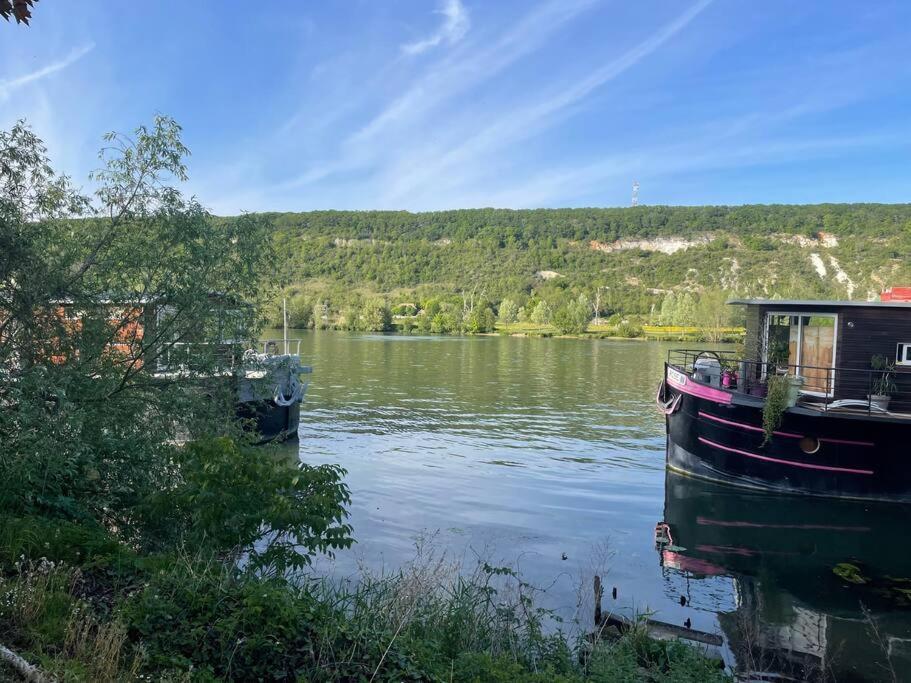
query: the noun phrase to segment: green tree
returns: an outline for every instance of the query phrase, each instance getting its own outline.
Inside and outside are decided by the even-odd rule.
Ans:
[[[723,329],[731,324],[732,308],[726,304],[727,296],[724,291],[717,289],[707,289],[701,293],[695,307],[693,323],[699,330],[702,337],[708,341],[715,342],[721,341],[725,335]]]
[[[381,299],[376,298],[367,301],[360,310],[358,321],[358,329],[366,331],[384,332],[392,329],[392,314],[387,302]]]
[[[694,325],[696,321],[696,302],[693,296],[690,292],[686,292],[678,298],[675,308],[676,309],[673,324],[677,325],[688,326]]]
[[[584,295],[577,299],[557,308],[553,315],[553,324],[561,334],[582,334],[586,329],[589,321],[590,311],[590,304]]]
[[[416,318],[416,331],[421,334],[427,334],[431,332],[432,322],[432,317],[424,310]]]
[[[447,334],[461,332],[462,320],[460,313],[460,309],[451,303],[445,302],[439,306],[438,312],[433,317],[431,321],[431,332],[438,334]]]
[[[234,410],[236,395],[235,363],[257,335],[257,310],[273,293],[263,288],[263,274],[274,261],[270,227],[263,217],[249,216],[227,222],[213,219],[195,199],[185,199],[172,183],[187,178],[179,126],[167,117],[157,117],[152,128],[141,127],[130,137],[108,134],[94,201],[79,194],[65,177],[54,174],[42,141],[22,122],[0,134],[0,362],[0,515],[42,515],[109,530],[132,548],[172,547],[193,535],[206,511],[200,496],[217,498],[244,529],[263,529],[263,511],[230,503],[250,494],[227,481],[200,483],[212,470],[200,461],[209,456],[184,444],[218,436],[225,445],[243,437]],[[308,550],[343,546],[348,531],[339,526],[346,494],[337,472],[275,466],[267,480],[275,496],[274,519]],[[314,483],[311,474],[321,481],[310,490],[317,497],[304,503],[294,481]],[[177,514],[179,492],[192,490],[187,509]],[[251,541],[250,531],[235,535],[238,542]],[[215,539],[215,532],[193,537]]]
[[[550,323],[553,315],[552,310],[546,301],[542,299],[536,305],[532,311],[530,317],[531,322],[541,325],[548,324]]]
[[[662,301],[660,310],[659,321],[661,325],[672,325],[676,324],[678,311],[677,310],[677,298],[674,292],[672,291],[666,294]]]
[[[472,334],[491,332],[495,330],[496,318],[492,310],[489,306],[484,306],[476,305],[465,319],[465,331]]]
[[[313,317],[313,306],[309,299],[302,295],[301,293],[290,298],[287,303],[287,314],[289,327],[297,329],[304,329],[308,328],[312,325]]]
[[[315,329],[327,329],[330,324],[329,315],[330,313],[328,304],[323,300],[317,300],[313,306],[312,315],[313,325]]]
[[[511,299],[502,299],[499,308],[499,321],[504,324],[511,324],[516,322],[518,318],[518,313],[519,309],[516,303]]]

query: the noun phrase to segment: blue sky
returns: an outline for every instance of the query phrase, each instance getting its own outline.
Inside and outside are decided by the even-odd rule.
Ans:
[[[86,187],[104,131],[126,132],[161,111],[179,120],[192,153],[186,187],[215,212],[331,208],[428,210],[467,207],[628,206],[632,181],[639,180],[642,204],[713,204],[876,201],[901,202],[911,200],[911,2],[703,0],[626,1],[612,0],[391,0],[128,2],[41,0],[29,28],[0,24],[0,126],[24,116],[47,142],[56,165]]]

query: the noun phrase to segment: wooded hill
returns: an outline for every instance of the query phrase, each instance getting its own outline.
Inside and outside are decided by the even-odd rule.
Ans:
[[[600,289],[602,312],[647,315],[659,309],[668,292],[688,292],[694,297],[713,290],[733,295],[856,299],[876,296],[884,286],[911,282],[911,204],[826,204],[818,205],[751,205],[731,207],[659,207],[513,210],[481,209],[422,213],[325,211],[269,214],[281,260],[275,265],[284,279],[292,284],[298,310],[319,303],[331,316],[380,296],[392,306],[411,303],[420,308],[430,299],[464,299],[466,291],[496,312],[501,301],[507,298],[524,308],[545,299],[553,308],[584,295],[593,300]]]

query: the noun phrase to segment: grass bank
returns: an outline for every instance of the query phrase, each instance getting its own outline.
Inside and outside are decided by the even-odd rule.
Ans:
[[[687,645],[653,641],[639,628],[625,634],[587,633],[580,623],[563,623],[535,605],[535,589],[509,568],[480,563],[467,568],[419,550],[414,561],[392,575],[363,574],[354,581],[335,583],[303,573],[294,580],[243,571],[210,555],[191,554],[187,548],[160,554],[139,554],[103,528],[33,517],[6,517],[0,523],[0,642],[52,678],[63,681],[163,680],[168,681],[265,680],[298,681],[685,681],[725,681],[717,665]],[[4,664],[8,678],[22,677]]]
[[[657,341],[702,342],[741,342],[745,334],[745,329],[741,327],[726,327],[708,330],[693,326],[657,325],[642,324],[632,321],[627,321],[616,324],[588,324],[582,333],[564,333],[551,324],[538,324],[530,322],[502,323],[497,321],[494,332],[485,333],[509,336],[530,337],[555,337],[589,339],[633,339]],[[396,332],[406,334],[415,334],[415,326],[409,318],[396,317],[392,322]]]

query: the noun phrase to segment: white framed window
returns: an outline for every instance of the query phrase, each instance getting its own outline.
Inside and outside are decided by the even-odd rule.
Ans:
[[[763,360],[768,363],[790,367],[791,371],[804,377],[805,381],[802,393],[818,396],[831,396],[834,388],[838,314],[807,311],[771,311],[766,314],[763,344]]]
[[[896,359],[896,365],[911,366],[911,342],[901,342],[897,344]]]

